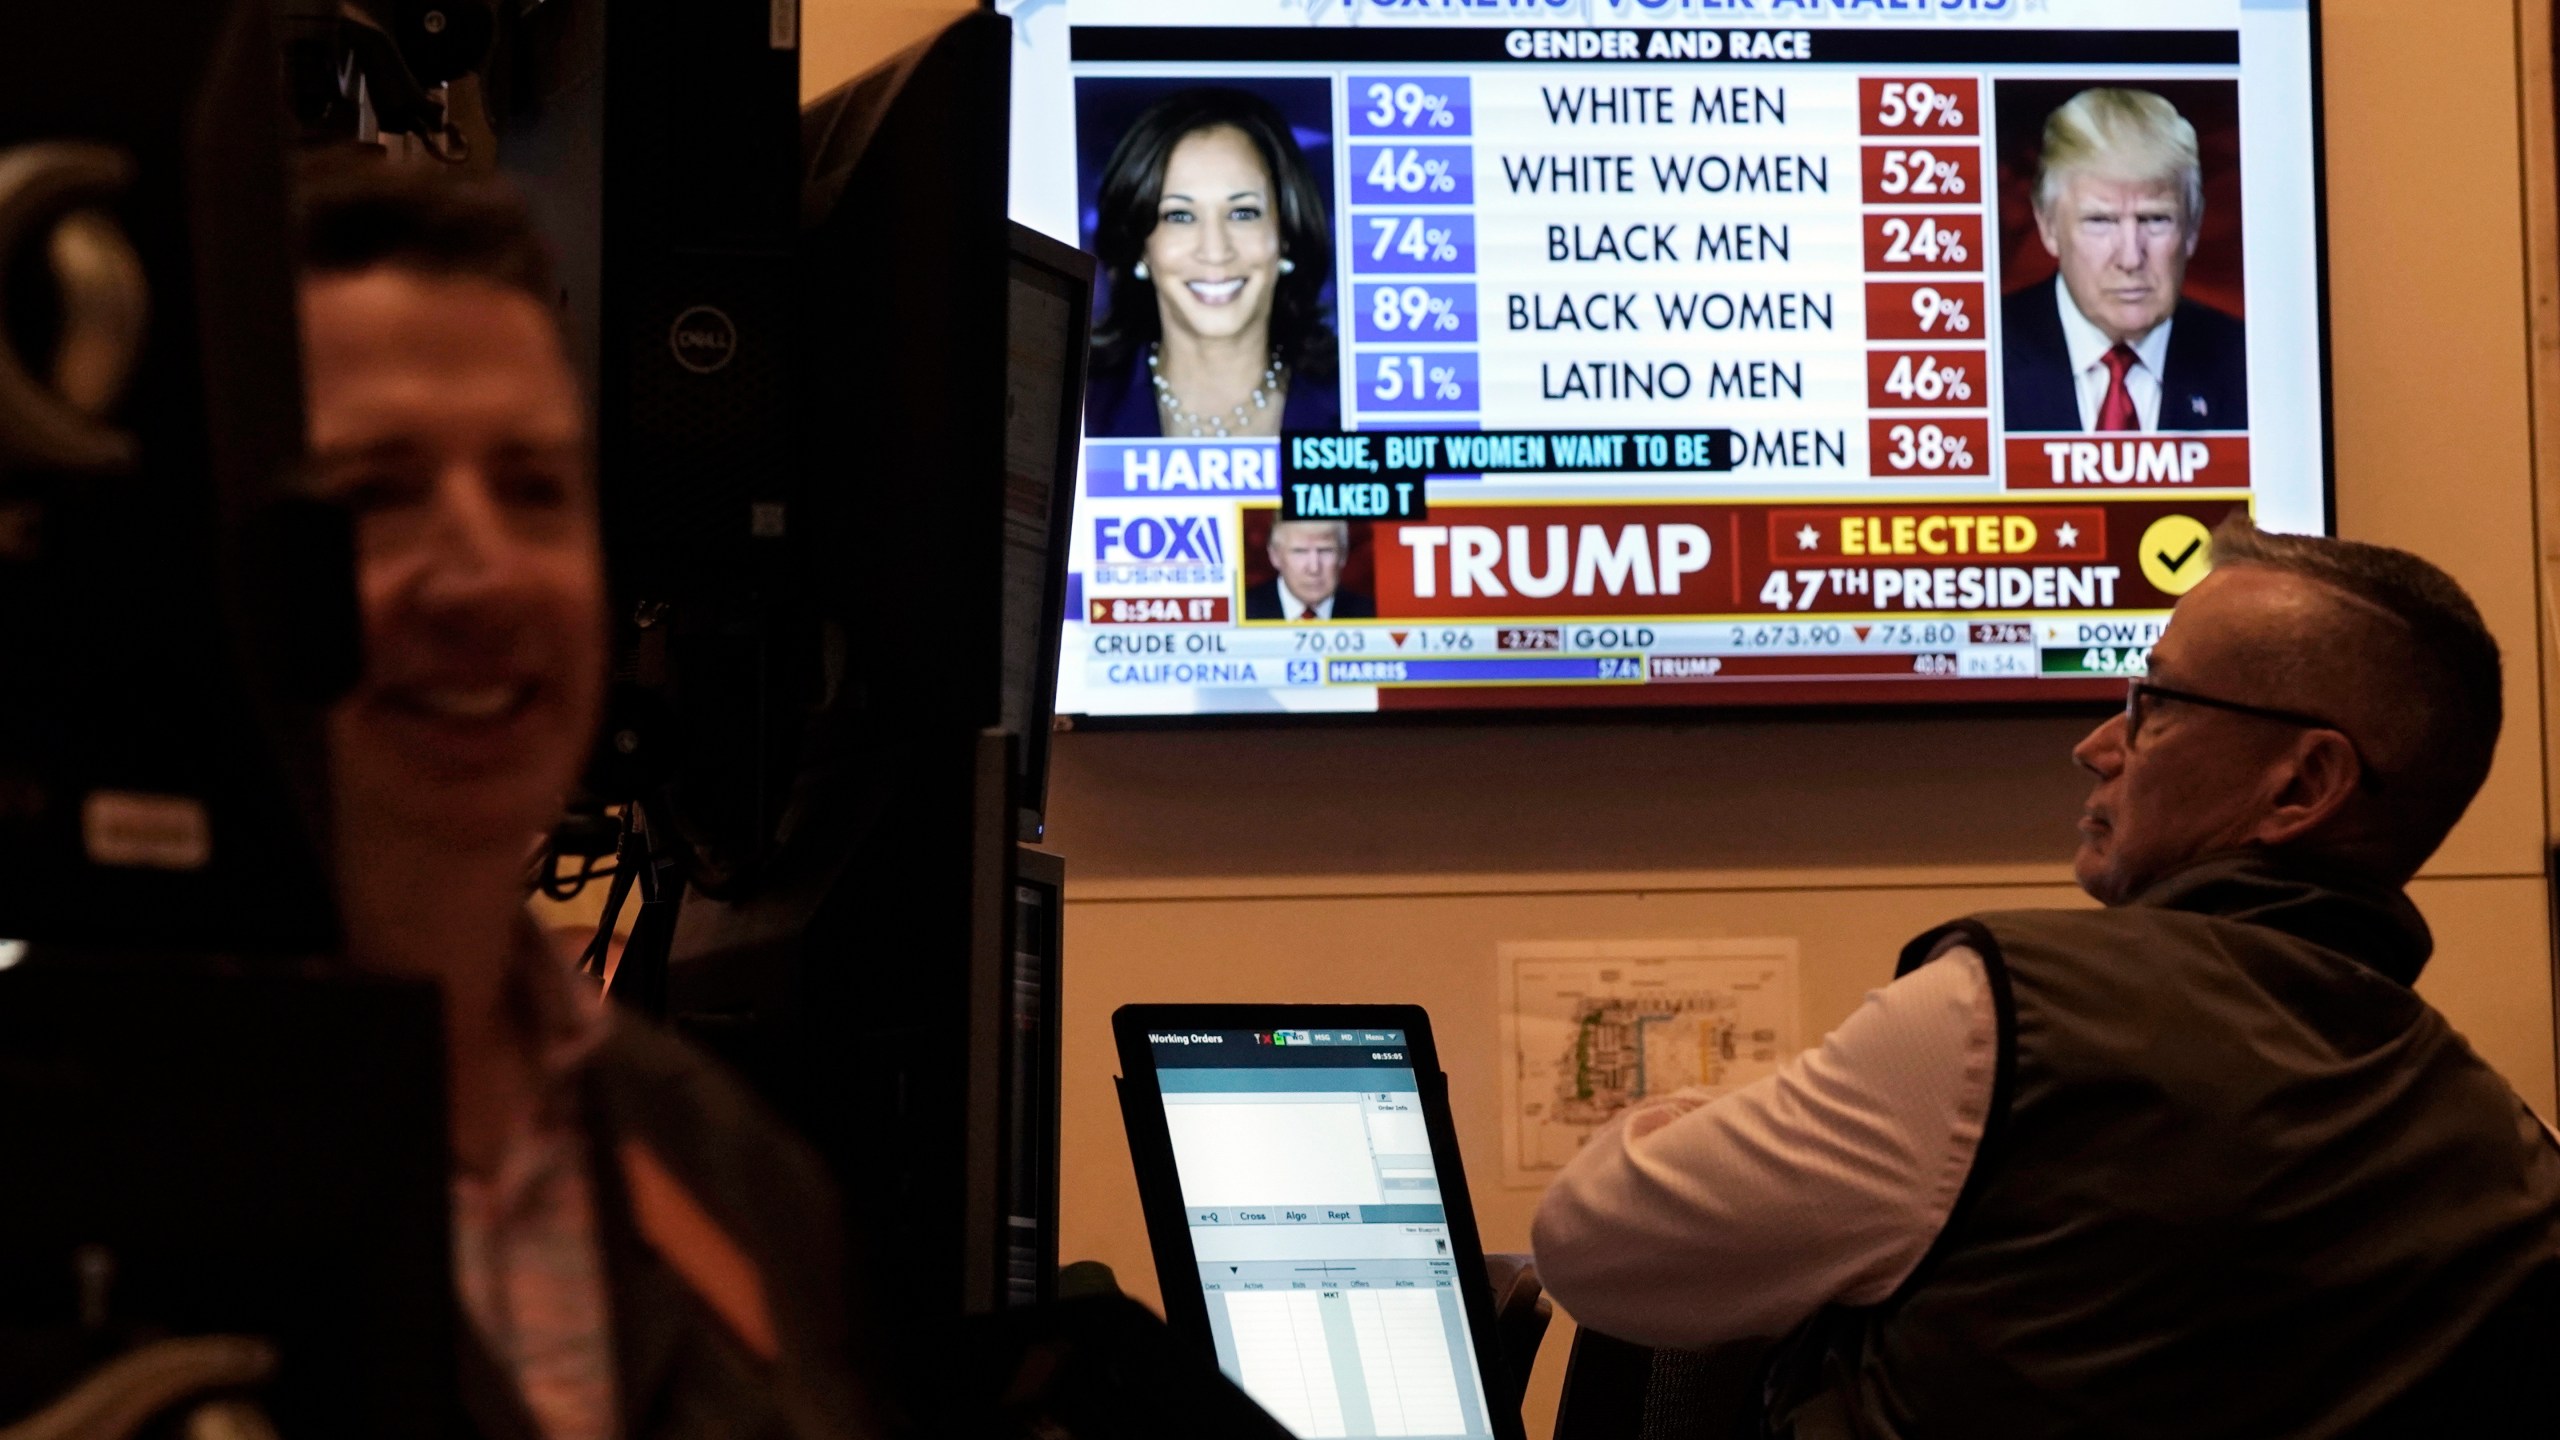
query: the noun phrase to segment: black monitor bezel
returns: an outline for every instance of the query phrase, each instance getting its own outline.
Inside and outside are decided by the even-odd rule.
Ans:
[[[1500,1348],[1491,1289],[1450,1108],[1446,1074],[1441,1070],[1427,1012],[1414,1004],[1124,1004],[1112,1017],[1122,1073],[1118,1088],[1166,1319],[1176,1332],[1214,1354],[1211,1325],[1201,1289],[1148,1030],[1394,1029],[1403,1031],[1441,1190],[1464,1308],[1490,1424],[1498,1440],[1526,1440],[1521,1415],[1500,1397],[1518,1390]],[[1448,1203],[1453,1190],[1462,1203]]]
[[[1069,302],[1071,342],[1058,381],[1062,389],[1059,431],[1049,509],[1049,550],[1044,558],[1043,593],[1039,635],[1042,639],[1031,681],[1031,722],[1019,739],[1015,760],[1017,841],[1035,845],[1043,837],[1060,662],[1072,523],[1084,443],[1083,425],[1096,267],[1093,257],[1020,223],[1009,220],[1008,283],[1015,283],[1025,271],[1054,282]]]

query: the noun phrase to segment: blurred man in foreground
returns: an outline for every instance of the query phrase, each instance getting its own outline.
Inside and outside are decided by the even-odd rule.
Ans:
[[[868,1428],[848,1373],[837,1206],[816,1162],[729,1082],[674,1041],[603,1008],[543,947],[523,908],[525,859],[580,771],[597,717],[605,658],[604,594],[587,414],[559,334],[545,255],[513,197],[473,182],[375,167],[316,178],[305,193],[303,315],[312,462],[319,487],[354,511],[367,656],[364,678],[330,721],[337,832],[350,955],[368,968],[438,980],[446,995],[458,1285],[469,1323],[464,1367],[467,1407],[484,1435],[544,1440],[861,1434]]]
[[[2241,1437],[2553,1433],[2560,1401],[2539,1379],[2560,1336],[2560,1144],[2412,987],[2432,940],[2403,890],[2486,778],[2501,719],[2500,659],[2475,609],[2450,578],[2414,556],[2372,545],[2261,534],[2240,519],[2216,532],[2212,572],[2183,598],[2126,705],[2072,752],[2096,780],[2081,820],[2078,881],[2108,909],[1989,913],[1923,933],[1903,952],[1899,978],[1781,1073],[1717,1100],[1686,1093],[1637,1107],[1593,1136],[1544,1199],[1534,1233],[1542,1279],[1579,1321],[1632,1341],[1688,1348],[1785,1335],[1767,1379],[1772,1434],[1830,1436]]]

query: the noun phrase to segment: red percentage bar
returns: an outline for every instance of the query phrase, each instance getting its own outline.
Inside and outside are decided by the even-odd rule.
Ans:
[[[1900,205],[1979,206],[1982,194],[1981,146],[1970,144],[1921,144],[1901,145],[1867,145],[1862,152],[1863,201],[1870,205]]]
[[[1982,282],[1933,280],[1921,282],[1897,281],[1870,282],[1866,285],[1867,335],[1872,340],[1980,341],[1988,337],[1983,316],[1985,290]]]
[[[1979,133],[1980,111],[1976,79],[1975,78],[1900,79],[1864,78],[1860,82],[1860,112],[1863,135],[1877,137],[1917,135],[1967,135]]]
[[[1984,266],[1980,217],[1972,214],[1868,213],[1863,219],[1865,267],[1869,272],[1980,272]]]
[[[1870,474],[1898,478],[1917,478],[1935,476],[1978,476],[1988,474],[1988,420],[1982,417],[1914,418],[1875,418],[1870,420]]]
[[[1867,354],[1868,404],[1871,409],[1884,410],[1921,408],[1982,409],[1988,404],[1988,381],[1983,350],[1876,350]]]

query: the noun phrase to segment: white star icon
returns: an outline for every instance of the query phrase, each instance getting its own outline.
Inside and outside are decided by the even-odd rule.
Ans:
[[[2068,523],[2057,526],[2056,535],[2057,542],[2064,548],[2076,548],[2078,532],[2075,526]]]
[[[1816,528],[1808,524],[1797,532],[1796,538],[1801,548],[1807,551],[1817,549],[1820,536]]]

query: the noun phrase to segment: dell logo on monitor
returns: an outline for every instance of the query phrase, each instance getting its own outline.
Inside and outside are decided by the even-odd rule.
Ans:
[[[680,365],[696,373],[709,374],[724,368],[734,356],[738,342],[735,326],[724,312],[712,306],[700,305],[682,311],[670,329],[669,344],[674,357]]]

